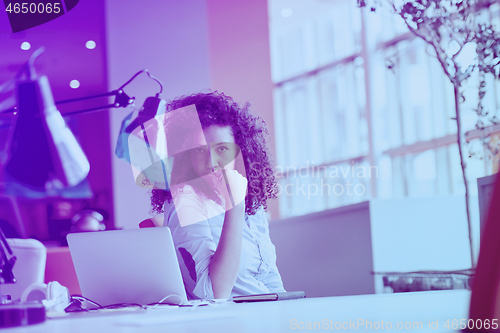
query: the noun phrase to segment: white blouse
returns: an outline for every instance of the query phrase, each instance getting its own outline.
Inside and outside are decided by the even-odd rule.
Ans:
[[[185,185],[182,191],[182,195],[176,195],[173,203],[165,203],[164,226],[170,227],[188,297],[192,299],[209,299],[214,298],[209,271],[210,261],[215,252],[220,239],[225,213],[224,208],[213,201],[202,195],[198,195],[191,186]],[[269,225],[264,211],[261,207],[254,216],[245,214],[245,222],[243,230],[242,251],[239,273],[231,293],[231,297],[235,296],[268,293],[273,292],[284,292],[282,281],[276,265],[276,257],[275,248],[269,236]],[[185,223],[186,216],[197,223]],[[179,215],[184,223],[179,222]]]

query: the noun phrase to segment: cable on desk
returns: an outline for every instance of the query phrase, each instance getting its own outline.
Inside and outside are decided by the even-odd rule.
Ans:
[[[207,299],[205,300],[197,300],[191,301],[191,304],[187,304],[179,305],[179,307],[189,307],[194,308],[202,306],[216,306],[220,304],[222,302],[215,300],[211,299]]]
[[[163,303],[165,300],[171,297],[177,297],[179,300],[179,305],[182,301],[182,298],[177,294],[171,294],[163,298],[158,302],[147,304],[147,306],[152,306],[153,309],[159,305],[175,305],[173,304],[167,303]]]
[[[138,307],[146,310],[146,307],[140,304],[134,303],[122,303],[114,304],[103,306],[98,303],[80,295],[72,295],[70,304],[63,310],[67,313],[78,312],[86,312],[99,310],[110,309],[115,309],[133,307]],[[86,308],[82,308],[82,301],[86,301],[92,304],[97,307],[88,309]]]

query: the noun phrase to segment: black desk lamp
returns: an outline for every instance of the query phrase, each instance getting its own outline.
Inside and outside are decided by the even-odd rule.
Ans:
[[[128,149],[128,135],[137,127],[141,126],[145,132],[143,124],[152,119],[157,115],[164,112],[166,102],[158,97],[163,89],[160,81],[154,77],[146,70],[139,71],[129,80],[119,88],[110,92],[92,96],[54,102],[47,76],[38,76],[35,71],[34,64],[37,57],[44,51],[42,47],[33,53],[29,60],[17,75],[15,80],[17,107],[2,112],[17,114],[13,134],[10,141],[10,151],[5,168],[6,192],[37,198],[45,196],[56,196],[66,192],[75,192],[62,196],[75,197],[81,197],[85,189],[81,184],[87,177],[90,167],[89,163],[81,148],[57,109],[56,105],[109,96],[114,96],[116,100],[112,104],[76,111],[65,113],[64,117],[85,113],[120,107],[126,107],[133,103],[135,97],[130,97],[122,90],[140,74],[145,72],[160,85],[160,92],[153,97],[147,98],[136,119],[131,121],[131,114],[123,121],[127,128],[122,128],[117,144],[116,155],[130,162],[130,155]],[[146,139],[143,149],[151,149]],[[88,191],[82,197],[88,197]]]
[[[124,93],[123,88],[143,72],[160,84],[161,90],[153,97],[147,98],[137,118],[130,122],[130,116],[124,120],[127,125],[123,132],[127,135],[140,126],[144,132],[145,138],[141,149],[151,151],[144,124],[159,114],[163,114],[166,102],[159,98],[162,88],[161,82],[149,74],[147,70],[140,71],[118,89],[104,94],[54,102],[47,76],[38,76],[35,71],[34,62],[43,51],[43,47],[34,52],[28,61],[16,76],[15,83],[17,107],[4,111],[0,110],[0,113],[12,113],[16,115],[14,130],[10,142],[8,159],[5,168],[6,187],[10,185],[21,186],[29,191],[36,192],[38,197],[58,195],[64,190],[76,187],[87,177],[90,167],[87,158],[55,105],[108,96],[116,96],[113,104],[67,113],[66,116],[120,107],[127,107],[135,100]],[[40,303],[17,304],[12,302],[7,304],[0,304],[0,327],[12,327],[39,323],[45,321],[45,307]],[[15,258],[1,230],[0,231],[0,284],[17,282],[12,273]],[[118,143],[129,157],[128,142],[119,139]],[[0,89],[11,86],[10,82],[6,85],[0,85]]]

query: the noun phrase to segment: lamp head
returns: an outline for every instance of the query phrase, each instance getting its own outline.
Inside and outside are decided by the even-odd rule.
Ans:
[[[10,155],[5,168],[8,182],[15,182],[33,189],[49,191],[75,186],[86,178],[90,169],[89,163],[79,144],[61,116],[55,105],[47,76],[34,75],[34,70],[30,70],[26,80],[18,80],[16,84],[16,94],[18,109],[14,130],[10,144]]]
[[[173,157],[168,157],[165,150],[166,144],[163,126],[163,120],[165,115],[166,105],[166,101],[161,99],[157,93],[156,96],[151,96],[146,99],[135,120],[130,120],[131,115],[125,118],[122,124],[115,152],[117,156],[131,163],[133,175],[137,185],[146,188],[159,188],[169,190],[170,172],[173,161]]]

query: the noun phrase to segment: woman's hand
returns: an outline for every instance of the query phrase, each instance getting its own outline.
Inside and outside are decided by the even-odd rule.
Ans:
[[[235,170],[230,170],[222,169],[223,177],[226,184],[228,195],[230,199],[231,207],[225,206],[229,208],[233,208],[237,206],[241,203],[245,204],[244,203],[247,191],[247,187],[248,183],[247,179]]]
[[[232,209],[237,206],[241,203],[245,201],[248,183],[247,179],[241,175],[238,171],[229,169],[220,169],[216,172],[212,173],[212,182],[215,187],[221,195],[222,195],[226,202],[226,210]]]

